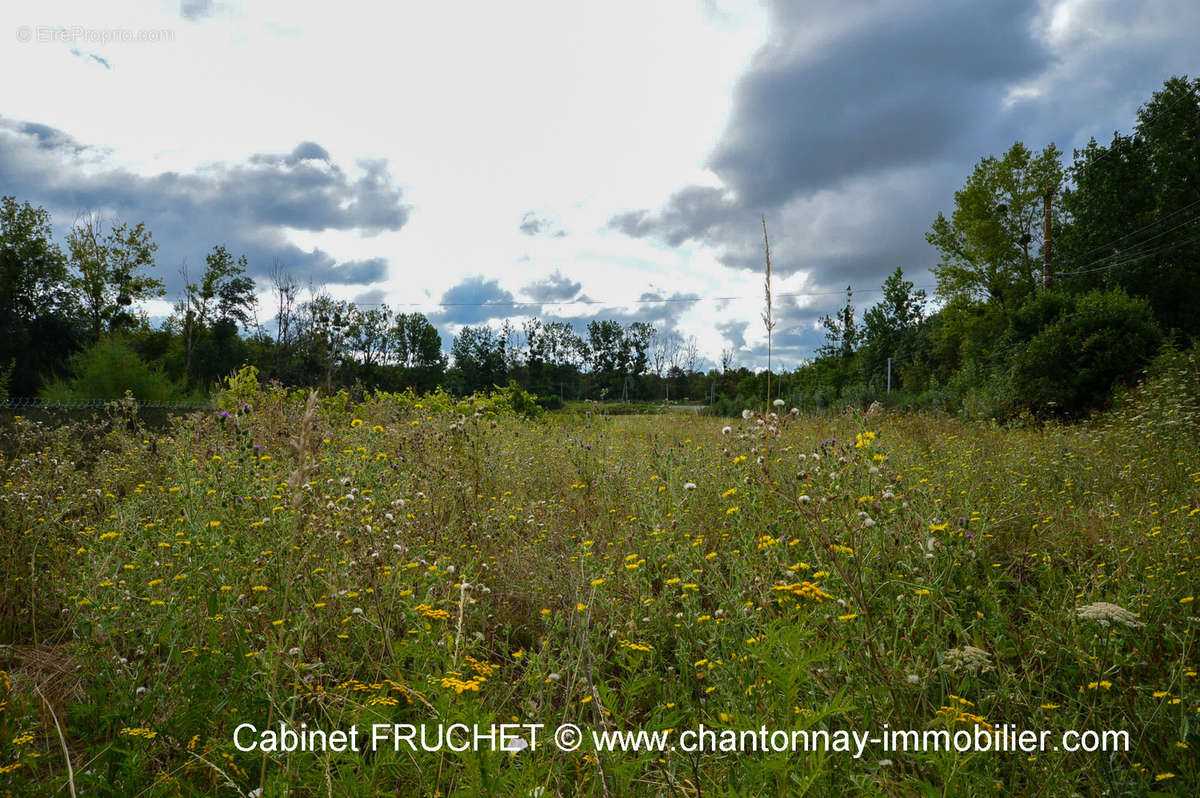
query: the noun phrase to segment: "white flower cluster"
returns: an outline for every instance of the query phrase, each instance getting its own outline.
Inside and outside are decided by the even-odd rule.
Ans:
[[[942,669],[960,673],[984,673],[993,669],[990,653],[974,646],[967,645],[944,651]]]
[[[1082,620],[1094,620],[1102,627],[1106,628],[1113,624],[1121,624],[1127,627],[1134,628],[1142,626],[1142,622],[1138,621],[1135,614],[1117,605],[1106,602],[1096,602],[1076,608],[1076,616]]]

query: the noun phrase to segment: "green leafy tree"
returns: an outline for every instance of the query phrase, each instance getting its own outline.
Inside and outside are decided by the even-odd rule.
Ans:
[[[1076,292],[1119,286],[1131,295],[1146,297],[1162,329],[1181,331],[1187,337],[1200,338],[1200,313],[1196,312],[1195,297],[1200,295],[1200,112],[1200,81],[1176,77],[1167,81],[1140,110],[1133,134],[1115,134],[1109,145],[1100,147],[1093,139],[1083,150],[1077,150],[1069,174],[1073,184],[1063,195],[1063,207],[1069,218],[1056,249],[1063,280]]]
[[[593,372],[603,375],[620,374],[624,372],[626,355],[624,328],[618,320],[593,320],[587,326],[587,339],[589,355],[589,366]]]
[[[410,386],[419,391],[431,390],[442,381],[447,363],[442,348],[442,339],[436,328],[423,313],[396,314],[388,331],[387,341],[390,361],[396,364],[399,371],[398,377],[403,385]]]
[[[847,286],[846,303],[836,314],[823,317],[821,322],[826,331],[826,340],[818,350],[818,356],[845,359],[850,358],[857,350],[860,335],[852,303],[853,287]]]
[[[157,245],[143,222],[131,227],[122,223],[105,232],[103,219],[96,213],[90,213],[77,220],[67,237],[70,260],[75,272],[70,279],[70,286],[80,301],[89,323],[92,340],[97,341],[103,333],[134,326],[137,320],[132,309],[134,303],[162,296],[165,292],[162,281],[142,272],[153,267]]]
[[[53,238],[49,213],[27,202],[19,203],[15,197],[0,197],[0,364],[10,368],[9,389],[14,396],[33,396],[45,374],[52,373],[77,346],[76,304],[68,289],[68,274],[65,257]]]
[[[464,393],[473,393],[479,391],[485,391],[504,382],[504,342],[491,327],[484,325],[477,326],[464,326],[455,337],[452,344],[451,352],[455,369],[462,381],[462,389]]]
[[[917,350],[920,325],[923,320],[926,295],[923,290],[914,290],[914,284],[904,279],[902,269],[898,267],[882,284],[882,300],[865,312],[862,334],[863,369],[869,377],[882,379],[886,384],[886,366],[889,358],[900,362],[894,363],[893,383],[900,388],[901,365],[907,367],[913,360]]]
[[[300,338],[306,361],[306,370],[311,379],[318,379],[326,392],[332,391],[334,375],[344,363],[349,353],[348,332],[351,321],[350,303],[335,299],[326,293],[320,293],[313,297],[303,308]]]
[[[236,260],[223,246],[217,245],[206,258],[206,267],[198,292],[201,302],[214,321],[232,322],[243,328],[251,326],[255,307],[254,280],[245,274],[248,267],[247,260],[244,255]]]
[[[561,321],[542,322],[535,317],[525,321],[522,326],[525,339],[525,349],[524,356],[531,389],[545,395],[564,396],[567,384],[575,384],[579,369],[586,359],[586,345],[570,323]]]
[[[388,336],[391,319],[391,311],[386,305],[364,309],[352,304],[349,309],[350,320],[347,329],[348,347],[360,360],[364,376],[369,382],[373,382],[376,369],[385,360],[389,353]]]
[[[441,348],[441,337],[437,330],[424,314],[417,312],[406,314],[397,314],[389,330],[389,342],[394,362],[401,367],[409,369],[444,368],[446,360]]]
[[[645,373],[649,364],[649,348],[656,331],[653,326],[645,322],[638,321],[630,324],[625,332],[623,344],[625,351],[624,359],[630,376],[637,378]]]
[[[206,256],[205,269],[199,284],[189,282],[186,267],[182,270],[185,284],[184,293],[176,306],[177,325],[180,330],[185,352],[185,370],[189,377],[198,376],[194,367],[196,348],[213,327],[219,324],[227,330],[250,327],[256,304],[253,279],[245,275],[248,264],[244,255],[236,260],[224,246],[218,245]]]
[[[949,219],[939,212],[926,239],[939,252],[940,262],[933,268],[938,282],[938,295],[946,300],[960,296],[972,299],[996,300],[1014,306],[1035,290],[1040,272],[1044,206],[1044,196],[1048,190],[1058,192],[1063,178],[1060,151],[1052,144],[1036,155],[1018,141],[1001,158],[986,157],[979,162],[963,188],[954,194],[955,208]]]

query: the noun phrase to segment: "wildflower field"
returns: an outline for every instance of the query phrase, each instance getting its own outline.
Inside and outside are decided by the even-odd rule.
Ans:
[[[607,416],[604,412],[521,415],[506,399],[376,394],[357,403],[258,386],[251,373],[230,382],[218,412],[195,414],[154,432],[121,413],[83,425],[52,426],[19,419],[6,431],[1,469],[0,792],[15,795],[596,795],[1194,795],[1200,782],[1199,546],[1200,490],[1195,364],[1179,357],[1163,379],[1123,396],[1113,412],[1076,426],[1008,426],[915,415],[805,416],[780,408],[731,421],[689,414]],[[238,726],[331,730],[386,724],[544,724],[547,731],[567,722],[592,731],[945,729],[1128,730],[1130,750],[1090,752],[825,751],[643,750],[559,750],[548,737],[482,750],[241,751],[234,741]]]

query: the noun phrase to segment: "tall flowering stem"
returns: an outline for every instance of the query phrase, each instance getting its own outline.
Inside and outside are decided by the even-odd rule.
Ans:
[[[772,333],[774,325],[772,312],[771,267],[769,244],[765,215],[762,215],[762,220],[766,266],[764,287],[765,299],[765,310],[762,317],[767,334],[768,344],[768,362],[766,392],[766,412],[770,413],[770,397],[771,377]]]

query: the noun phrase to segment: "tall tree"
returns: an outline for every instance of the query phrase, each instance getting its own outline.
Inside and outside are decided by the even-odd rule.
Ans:
[[[349,304],[342,300],[336,300],[326,292],[322,291],[314,294],[304,308],[303,336],[306,347],[309,368],[316,371],[326,392],[332,391],[334,373],[343,365],[348,353],[348,330],[351,320]]]
[[[625,351],[625,361],[630,375],[636,378],[645,373],[649,364],[648,350],[652,339],[656,331],[653,326],[645,322],[638,321],[630,324],[626,330],[623,343]]]
[[[624,329],[619,321],[611,320],[593,320],[587,325],[588,343],[590,359],[589,364],[593,372],[600,374],[624,373],[625,364]]]
[[[1040,258],[1043,236],[1044,197],[1047,190],[1058,192],[1064,175],[1059,151],[1052,143],[1037,156],[1018,140],[1001,158],[985,157],[977,165],[963,188],[954,194],[955,208],[948,220],[940,211],[926,239],[939,252],[940,262],[933,268],[938,282],[938,294],[945,300],[960,296],[980,300],[997,300],[1011,307],[1034,291],[1041,271]]]
[[[296,307],[299,290],[299,284],[277,257],[273,262],[270,276],[273,292],[276,302],[276,332],[274,344],[277,378],[283,374],[284,364],[293,344]]]
[[[67,237],[70,261],[76,273],[70,278],[70,285],[82,304],[90,325],[92,340],[96,342],[105,331],[134,325],[136,319],[131,310],[133,303],[161,296],[165,293],[162,281],[141,272],[154,267],[154,256],[157,246],[143,222],[132,227],[120,223],[105,232],[105,222],[98,212],[92,211],[79,217]]]
[[[915,353],[919,326],[923,319],[926,294],[924,290],[915,290],[912,282],[904,279],[902,269],[898,267],[883,283],[881,301],[865,312],[862,337],[864,360],[863,368],[869,380],[886,374],[888,358],[910,361]],[[894,382],[899,385],[900,368],[896,368]]]
[[[417,312],[407,314],[396,314],[389,332],[389,343],[392,353],[391,357],[398,366],[408,369],[445,368],[445,358],[441,349],[441,335],[424,314]]]
[[[1129,294],[1147,299],[1159,325],[1165,330],[1176,330],[1191,338],[1200,337],[1200,315],[1195,308],[1195,298],[1200,292],[1200,79],[1173,78],[1139,110],[1137,125],[1131,135],[1115,134],[1107,147],[1092,141],[1082,150],[1077,150],[1069,174],[1073,184],[1064,194],[1062,204],[1069,219],[1056,246],[1062,277],[1074,291],[1120,287]]]
[[[474,327],[465,325],[454,339],[451,350],[455,369],[459,372],[462,378],[464,392],[469,393],[487,389],[504,381],[504,342],[490,326],[480,325]]]
[[[347,329],[348,348],[359,357],[367,379],[371,379],[375,369],[388,355],[390,350],[388,337],[392,315],[390,309],[385,305],[364,309],[352,304],[350,308],[350,319]]]
[[[68,275],[65,256],[53,239],[49,213],[26,202],[20,203],[11,195],[0,198],[0,370],[9,373],[9,392],[16,396],[33,396],[43,377],[75,349],[74,301],[68,289]]]
[[[206,257],[206,269],[199,287],[199,295],[206,308],[210,311],[215,322],[231,322],[245,329],[251,325],[256,304],[254,293],[254,280],[246,275],[248,263],[244,255],[235,260],[224,246],[218,245]]]
[[[847,359],[856,352],[859,341],[859,332],[852,303],[853,287],[847,286],[845,305],[835,315],[827,315],[820,320],[826,331],[826,342],[817,350],[820,356]]]
[[[882,284],[882,298],[880,302],[868,309],[864,315],[863,343],[868,346],[882,347],[890,355],[896,349],[901,336],[916,327],[923,319],[926,296],[925,290],[915,290],[912,282],[904,279],[902,268],[898,267]]]
[[[190,380],[196,377],[195,356],[197,347],[206,335],[219,326],[223,328],[222,338],[229,341],[231,333],[236,338],[236,329],[250,327],[256,305],[253,279],[244,274],[248,266],[245,255],[236,260],[223,245],[217,245],[205,258],[205,270],[198,284],[190,281],[186,260],[180,269],[184,284],[183,293],[176,305],[177,326],[181,329],[185,352],[185,370]]]

